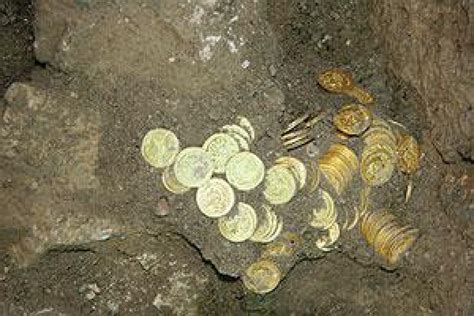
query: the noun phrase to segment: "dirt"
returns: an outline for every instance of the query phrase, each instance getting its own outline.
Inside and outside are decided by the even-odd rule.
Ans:
[[[460,315],[472,313],[473,267],[472,165],[447,166],[431,140],[420,93],[386,68],[390,56],[370,27],[368,16],[372,11],[370,1],[281,1],[271,5],[244,0],[240,6],[231,1],[200,1],[190,6],[173,1],[114,2],[88,1],[44,1],[36,3],[35,56],[44,67],[32,68],[31,18],[23,19],[30,7],[25,3],[10,11],[14,21],[26,21],[20,35],[0,41],[0,48],[21,51],[15,59],[7,58],[3,86],[18,82],[6,93],[1,126],[0,201],[4,201],[0,223],[0,305],[4,314],[69,315],[239,314],[306,315]],[[306,244],[291,261],[285,278],[274,292],[262,297],[246,292],[239,279],[243,269],[258,258],[261,247],[248,243],[234,245],[219,237],[215,222],[198,214],[193,194],[171,195],[161,186],[160,173],[147,165],[140,156],[141,139],[148,129],[160,126],[174,130],[183,146],[199,146],[207,136],[239,115],[246,115],[256,127],[257,137],[252,147],[268,167],[283,151],[277,135],[288,122],[307,111],[326,110],[330,115],[313,131],[321,153],[332,142],[330,114],[351,98],[327,93],[317,86],[314,75],[333,65],[353,71],[356,81],[376,95],[375,114],[403,123],[423,144],[422,168],[413,176],[414,192],[408,203],[404,203],[407,177],[397,172],[388,185],[372,193],[373,208],[388,208],[402,221],[420,229],[421,237],[395,269],[385,264],[364,242],[357,229],[343,235],[334,251],[326,254],[311,247],[317,234],[305,228],[305,211],[315,203],[313,197],[302,197],[279,209],[289,231],[299,233]],[[343,209],[352,206],[361,184],[356,181],[346,198],[336,202]],[[237,198],[253,204],[260,203],[260,190]],[[298,157],[308,160],[304,150],[292,152]]]

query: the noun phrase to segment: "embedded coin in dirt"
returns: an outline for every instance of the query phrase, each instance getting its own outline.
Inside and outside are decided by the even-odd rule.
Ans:
[[[214,173],[225,173],[225,167],[231,157],[232,157],[240,151],[240,148],[238,143],[234,138],[227,134],[223,133],[217,133],[212,135],[205,141],[203,145],[203,149],[211,155],[214,165]]]
[[[239,202],[236,207],[228,214],[218,219],[218,227],[222,236],[228,240],[232,242],[242,242],[248,240],[254,233],[256,229],[257,225],[257,216],[255,211],[253,207],[243,202]]]
[[[297,183],[295,178],[293,174],[286,166],[277,164],[268,169],[266,174],[265,181],[264,196],[268,202],[268,203],[276,205],[277,204],[284,204],[289,202],[295,195],[297,191]]]
[[[156,168],[162,168],[172,165],[180,149],[179,140],[173,132],[169,130],[161,128],[149,130],[142,140],[141,151],[143,158],[152,166]]]
[[[250,265],[245,272],[242,279],[244,284],[246,288],[253,292],[257,294],[265,294],[270,292],[276,288],[280,282],[282,277],[281,272],[276,263],[270,260],[266,259],[260,259],[260,260]]]
[[[333,118],[333,122],[337,129],[344,133],[348,135],[359,135],[369,128],[372,120],[372,116],[369,110],[365,107],[361,105],[357,104],[348,104],[341,107]]]
[[[232,157],[227,164],[226,169],[226,177],[230,184],[239,190],[244,191],[248,191],[257,187],[262,181],[264,177],[265,169],[264,165],[260,158],[251,152],[240,152]]]
[[[196,193],[196,200],[199,210],[208,217],[215,218],[226,215],[232,208],[235,202],[235,195],[233,189],[225,180],[218,178],[211,178],[207,183],[199,188]]]
[[[176,158],[176,161],[173,168],[176,179],[185,186],[193,188],[200,187],[210,180],[214,169],[214,164],[211,155],[201,148],[197,147],[188,147],[181,151]]]

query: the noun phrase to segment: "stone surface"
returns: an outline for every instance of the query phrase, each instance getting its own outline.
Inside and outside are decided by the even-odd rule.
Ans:
[[[376,34],[380,39],[388,56],[390,70],[401,79],[412,85],[421,96],[422,104],[431,126],[431,139],[442,156],[445,162],[452,163],[465,159],[472,162],[474,158],[474,62],[472,57],[474,53],[473,41],[474,35],[472,21],[474,17],[474,9],[470,1],[420,1],[404,0],[395,2],[387,0],[371,0],[373,11],[371,18]]]

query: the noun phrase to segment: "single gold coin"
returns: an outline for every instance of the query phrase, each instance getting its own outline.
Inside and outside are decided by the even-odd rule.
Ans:
[[[235,195],[233,189],[225,180],[218,178],[212,178],[205,184],[196,190],[196,200],[199,210],[205,215],[212,218],[217,218],[225,215],[230,212],[235,202]]]
[[[232,157],[228,162],[225,169],[227,179],[229,183],[239,190],[244,191],[248,191],[253,189],[261,183],[264,177],[265,169],[264,165],[260,158],[251,152],[240,152]]]
[[[161,128],[157,128],[147,132],[142,141],[141,149],[141,153],[145,161],[155,168],[163,168],[172,165],[180,149],[179,140],[173,132],[169,130]]]
[[[369,110],[365,107],[361,105],[357,104],[349,104],[344,106],[338,111],[334,117],[333,122],[337,129],[348,135],[359,135],[369,128],[372,120],[372,116]]]
[[[247,268],[243,277],[243,282],[246,288],[254,293],[259,294],[265,294],[270,292],[276,288],[281,281],[282,275],[280,270],[277,265],[273,261],[266,259],[260,259],[260,260],[252,264]]]
[[[388,146],[382,145],[372,145],[370,146],[366,146],[362,154],[360,168],[362,178],[367,185],[372,186],[380,186],[387,182],[392,176],[395,166],[395,161],[394,153]]]
[[[214,169],[214,164],[211,155],[201,148],[197,147],[188,147],[181,151],[176,158],[176,161],[174,165],[174,173],[177,180],[185,186],[193,188],[202,186],[203,185],[210,180]]]
[[[257,216],[255,211],[253,207],[245,203],[239,202],[232,212],[222,217],[219,217],[218,222],[219,231],[223,237],[232,242],[242,242],[248,240],[254,233],[256,229],[257,223]]]
[[[414,172],[419,169],[420,165],[421,149],[418,143],[415,138],[410,135],[406,134],[401,134],[399,137],[397,147],[397,165],[400,170],[405,173],[410,174]]]
[[[203,145],[203,149],[210,154],[214,164],[214,173],[225,173],[225,167],[230,158],[232,157],[240,151],[239,144],[234,138],[227,134],[223,133],[217,133],[212,135],[205,141]]]
[[[268,202],[268,203],[276,205],[277,204],[284,204],[289,202],[293,197],[296,193],[297,189],[297,184],[295,178],[293,174],[289,169],[284,166],[277,164],[268,169],[265,180],[264,196]]]

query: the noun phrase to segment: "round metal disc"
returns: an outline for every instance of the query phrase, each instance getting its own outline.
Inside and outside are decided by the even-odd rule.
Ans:
[[[196,201],[199,208],[201,212],[205,215],[209,217],[214,218],[220,217],[226,215],[232,208],[235,202],[235,195],[233,190],[231,186],[225,180],[217,178],[212,178],[204,185],[198,188],[196,195]]]
[[[264,165],[260,158],[254,154],[249,152],[240,152],[232,157],[228,162],[226,168],[226,177],[230,184],[239,190],[246,191],[253,189],[259,185],[262,181],[264,177],[265,169]]]
[[[214,169],[214,165],[210,154],[198,147],[188,147],[181,151],[176,158],[176,161],[174,165],[174,173],[177,180],[185,186],[190,187],[199,187],[206,183],[211,177]]]
[[[257,216],[255,210],[250,205],[240,202],[234,212],[227,215],[218,219],[218,225],[220,232],[224,238],[232,242],[242,242],[249,239],[254,233],[256,229],[257,223]]]
[[[208,152],[211,156],[214,164],[214,173],[225,173],[225,167],[230,158],[239,152],[240,148],[238,142],[234,138],[227,134],[221,133],[217,133],[212,135],[205,141],[203,145],[203,149]]]
[[[264,195],[267,201],[271,204],[284,204],[289,202],[293,197],[296,194],[297,188],[296,180],[291,171],[284,166],[280,165],[276,165],[268,169],[265,180],[265,184]]]
[[[282,276],[279,268],[273,261],[265,259],[261,259],[248,267],[243,277],[243,282],[246,288],[253,292],[257,294],[264,294],[270,292],[276,288],[280,282]]]
[[[178,153],[180,148],[178,139],[174,133],[167,129],[157,128],[147,132],[142,141],[141,149],[141,153],[144,159],[152,166],[158,168],[163,168],[172,165]]]

